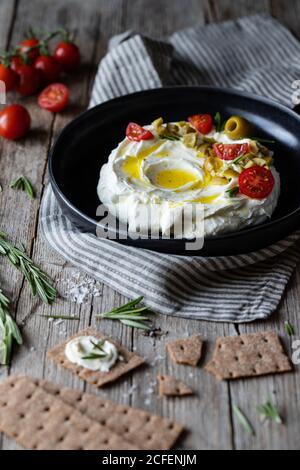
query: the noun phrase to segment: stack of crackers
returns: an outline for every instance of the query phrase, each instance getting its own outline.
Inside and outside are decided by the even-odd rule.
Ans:
[[[14,439],[22,446],[28,449],[39,450],[169,450],[174,444],[184,429],[177,423],[128,406],[120,405],[96,396],[71,389],[63,388],[43,380],[37,380],[24,376],[12,376],[0,384],[0,431]]]

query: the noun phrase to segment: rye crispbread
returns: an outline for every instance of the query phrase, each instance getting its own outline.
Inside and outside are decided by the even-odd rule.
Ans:
[[[98,388],[115,381],[132,370],[142,365],[145,361],[143,358],[125,348],[115,341],[105,335],[90,328],[89,328],[79,332],[66,340],[65,342],[48,351],[47,356],[51,359],[58,365],[70,371],[90,384]],[[93,371],[73,363],[68,360],[65,354],[65,347],[68,342],[73,339],[80,336],[84,336],[86,335],[90,335],[100,339],[107,339],[117,347],[119,354],[122,358],[116,364],[109,372]]]
[[[194,393],[188,386],[181,381],[171,376],[167,375],[161,375],[161,374],[157,376],[159,391],[159,396],[170,396],[177,397],[193,395]]]
[[[173,362],[180,364],[190,365],[196,367],[200,361],[202,352],[203,342],[199,334],[194,336],[187,338],[175,340],[168,343],[166,347],[167,351]]]
[[[0,383],[0,431],[14,439],[23,447],[34,450],[139,450],[138,446],[131,443],[107,427],[91,419],[56,396],[45,391],[45,389],[39,386],[39,382],[27,377],[12,376]]]
[[[248,377],[253,377],[271,374],[284,373],[292,370],[291,364],[282,347],[279,337],[275,331],[270,331],[266,332],[261,332],[253,334],[230,337],[226,337],[217,339],[213,356],[210,362],[206,365],[205,370],[215,375],[218,380],[230,380]]]
[[[59,397],[59,398],[80,411],[92,419],[107,427],[118,434],[124,436],[126,440],[136,445],[141,449],[146,450],[168,450],[173,447],[183,430],[183,426],[173,421],[157,416],[153,415],[148,412],[130,407],[125,405],[120,405],[106,399],[90,394],[84,393],[78,390],[60,387],[47,381],[42,380],[38,382],[47,392]]]

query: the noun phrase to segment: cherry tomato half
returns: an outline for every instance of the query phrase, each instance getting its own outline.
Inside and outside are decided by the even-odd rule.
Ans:
[[[19,76],[19,82],[17,87],[17,91],[23,96],[27,96],[35,94],[38,90],[40,86],[41,81],[40,76],[40,72],[31,65],[22,64],[17,68],[17,72]]]
[[[56,45],[54,53],[54,57],[56,61],[60,64],[63,70],[68,72],[74,70],[78,68],[80,64],[80,52],[78,46],[71,42],[63,41]]]
[[[242,144],[224,144],[220,143],[218,144],[214,144],[213,147],[214,151],[218,158],[222,159],[223,160],[234,160],[239,157],[248,153],[249,153],[250,149],[250,145],[248,143]]]
[[[154,138],[153,134],[148,130],[135,123],[129,123],[126,130],[126,137],[130,140],[139,142],[145,140],[149,140]]]
[[[271,171],[267,168],[256,165],[244,170],[239,177],[239,184],[240,192],[250,198],[257,199],[264,199],[271,193],[273,189],[275,184],[275,180],[273,175]]]
[[[22,137],[28,132],[30,128],[31,120],[30,116],[27,110],[22,106],[17,104],[13,104],[6,107],[0,111],[0,136],[12,140],[16,140]]]
[[[43,90],[40,94],[38,98],[38,103],[40,107],[49,111],[54,112],[59,112],[63,110],[67,105],[69,101],[69,93],[68,88],[64,85],[60,83],[56,83],[50,85]]]
[[[39,50],[38,46],[40,41],[36,38],[29,38],[24,40],[20,43],[18,47],[21,54],[24,54],[28,56],[32,62],[39,56]],[[31,48],[35,48],[31,50],[30,51]]]
[[[192,125],[194,127],[202,134],[205,135],[209,134],[212,131],[214,123],[212,116],[208,114],[197,114],[199,115],[194,115],[189,117],[188,120]]]
[[[47,55],[41,55],[39,56],[38,56],[34,63],[34,68],[40,71],[41,76],[42,80],[45,84],[56,82],[59,77],[61,70],[61,68],[57,61],[52,57]]]
[[[0,63],[0,81],[4,82],[6,89],[7,92],[12,90],[17,87],[18,79],[19,79],[17,73],[9,67],[5,65]]]

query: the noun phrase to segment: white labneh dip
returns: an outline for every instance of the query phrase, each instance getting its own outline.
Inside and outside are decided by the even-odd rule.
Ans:
[[[81,336],[71,340],[66,344],[65,351],[65,355],[70,362],[77,364],[87,369],[94,371],[108,372],[115,365],[119,358],[119,354],[116,346],[107,340],[103,341],[98,338],[91,336]]]
[[[230,140],[225,133],[214,130],[207,136],[197,135],[197,145],[189,145],[189,133],[178,139],[162,138],[155,125],[145,126],[153,135],[153,139],[136,142],[126,138],[112,152],[107,163],[101,169],[98,187],[98,195],[101,201],[121,222],[128,223],[129,232],[134,232],[142,204],[146,206],[156,204],[156,219],[154,223],[154,229],[165,235],[174,229],[174,221],[181,220],[183,208],[187,205],[202,206],[205,236],[212,236],[240,230],[246,227],[259,224],[270,218],[277,205],[280,192],[280,177],[273,164],[273,152],[251,139]],[[269,169],[274,179],[274,188],[268,196],[261,199],[248,197],[238,192],[239,174],[251,165],[260,165]],[[245,145],[249,147],[249,156],[231,161],[222,160],[213,154],[213,142],[224,144]],[[194,231],[193,211],[191,214],[191,220],[187,220],[188,236],[198,235]],[[149,227],[146,220],[139,220],[140,231],[147,233]],[[180,123],[171,123],[173,126],[177,124],[180,128]]]

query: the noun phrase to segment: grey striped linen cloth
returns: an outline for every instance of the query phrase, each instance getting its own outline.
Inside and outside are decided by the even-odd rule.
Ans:
[[[201,257],[185,257],[156,253],[146,250],[129,247],[76,230],[62,214],[50,187],[48,187],[43,198],[40,221],[45,236],[52,247],[75,266],[129,298],[144,295],[146,304],[159,313],[189,318],[231,322],[247,322],[267,318],[276,309],[289,279],[300,257],[298,241],[300,233],[295,233],[279,243],[254,253],[239,256],[207,258]],[[95,81],[90,106],[124,94],[165,85],[198,84],[232,87],[271,97],[291,107],[292,82],[300,76],[300,45],[284,27],[270,17],[261,15],[224,23],[180,31],[170,37],[168,43],[126,33],[111,40],[108,54],[101,62]]]

